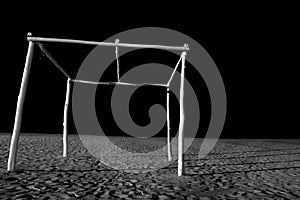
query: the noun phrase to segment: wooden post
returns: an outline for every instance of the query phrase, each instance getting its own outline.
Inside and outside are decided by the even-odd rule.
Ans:
[[[170,140],[171,140],[170,135],[170,126],[169,111],[169,90],[170,90],[168,86],[167,91],[167,140],[168,156],[168,161],[171,161],[172,159],[171,151],[171,147]]]
[[[30,68],[31,66],[34,48],[34,43],[31,41],[29,41],[28,51],[27,52],[26,61],[23,73],[22,81],[18,98],[18,99],[15,118],[14,127],[11,139],[9,155],[7,169],[7,171],[14,171],[15,167],[15,162],[17,151],[18,142],[21,125],[23,107],[26,91],[28,81],[28,77],[30,72]]]
[[[68,109],[70,93],[70,83],[71,79],[69,78],[68,77],[67,83],[66,98],[65,100],[64,113],[63,132],[63,157],[67,157],[68,148],[68,144],[67,127],[67,123]]]
[[[184,80],[185,60],[186,52],[183,52],[182,55],[182,64],[181,73],[180,98],[180,122],[179,126],[178,145],[178,176],[182,176],[183,168],[183,150],[184,146],[183,142],[184,137],[183,139],[184,117]]]

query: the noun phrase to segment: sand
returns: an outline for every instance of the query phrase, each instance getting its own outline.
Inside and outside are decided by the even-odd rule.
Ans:
[[[198,159],[198,153],[202,139],[196,139],[185,154],[185,168],[183,177],[177,177],[177,161],[167,163],[167,155],[154,154],[149,156],[134,156],[114,155],[110,157],[106,155],[101,158],[96,158],[85,148],[77,135],[69,135],[69,155],[66,159],[62,157],[62,135],[28,134],[21,134],[15,172],[6,172],[10,134],[0,134],[0,199],[284,199],[300,199],[300,140],[277,140],[273,139],[257,140],[245,140],[224,139],[219,141],[210,154],[202,159]],[[152,152],[166,145],[165,138],[138,139],[134,138],[109,137],[113,144],[124,150],[132,152],[134,154]],[[167,166],[159,169],[161,163]]]

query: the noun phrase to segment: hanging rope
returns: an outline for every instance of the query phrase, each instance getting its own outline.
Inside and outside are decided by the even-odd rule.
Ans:
[[[117,65],[117,78],[118,82],[120,82],[119,69],[119,59],[118,52],[118,48],[117,44],[119,43],[119,39],[116,39],[115,42],[116,46],[115,50]]]

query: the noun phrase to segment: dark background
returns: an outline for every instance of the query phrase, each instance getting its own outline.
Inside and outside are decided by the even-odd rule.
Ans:
[[[0,80],[0,132],[12,132],[13,128],[15,111],[25,60],[28,44],[26,36],[29,31],[35,36],[64,38],[101,41],[112,35],[132,28],[152,26],[169,28],[183,33],[198,41],[210,55],[218,67],[224,81],[227,95],[227,117],[221,138],[299,138],[299,99],[297,95],[299,91],[299,75],[296,69],[299,65],[294,62],[297,53],[296,28],[295,17],[292,13],[270,12],[257,10],[233,12],[218,15],[214,12],[204,15],[198,15],[198,11],[188,10],[185,15],[177,14],[157,13],[153,14],[138,13],[131,15],[118,15],[108,12],[104,14],[95,13],[82,20],[80,12],[72,17],[66,14],[62,17],[55,17],[54,11],[49,19],[42,16],[41,11],[33,16],[10,18],[6,20],[2,17],[2,30]],[[21,132],[35,133],[62,133],[63,111],[66,86],[66,79],[47,59],[41,55],[39,48],[35,48],[34,58],[28,85],[24,108]],[[58,61],[70,74],[75,75],[81,63],[92,47],[73,45],[48,45],[47,48]],[[202,122],[198,137],[203,137],[210,117],[206,117]],[[76,134],[71,112],[69,112],[69,132]],[[209,100],[201,108],[205,108],[206,116],[209,116]],[[28,20],[35,19],[33,23],[27,24]]]

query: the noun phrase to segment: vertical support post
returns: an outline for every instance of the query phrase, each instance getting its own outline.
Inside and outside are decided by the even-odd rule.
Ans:
[[[183,142],[184,136],[183,130],[184,126],[184,87],[185,69],[185,60],[186,52],[183,52],[182,55],[182,61],[181,74],[180,93],[180,122],[179,126],[178,145],[178,176],[182,176],[183,168],[183,150],[184,146]]]
[[[171,140],[170,135],[170,126],[169,111],[169,92],[170,90],[168,86],[167,88],[167,140],[168,156],[168,161],[171,161],[172,159],[171,151],[171,147],[170,140]]]
[[[67,129],[68,131],[67,127],[67,123],[68,109],[70,93],[70,83],[71,79],[69,78],[68,77],[67,83],[66,98],[65,100],[64,113],[63,132],[63,157],[67,157],[68,147],[68,142]]]
[[[7,171],[14,171],[15,167],[15,162],[19,137],[20,130],[21,126],[22,116],[23,106],[28,82],[28,78],[30,71],[32,60],[34,48],[34,43],[31,41],[29,41],[29,44],[26,59],[25,65],[23,73],[21,85],[19,94],[18,99],[15,118],[14,127],[11,139],[9,155],[7,169]]]
[[[117,64],[117,78],[118,82],[120,82],[119,71],[119,59],[118,52],[118,48],[117,44],[119,43],[119,39],[116,39],[115,41],[116,47],[115,51]]]

